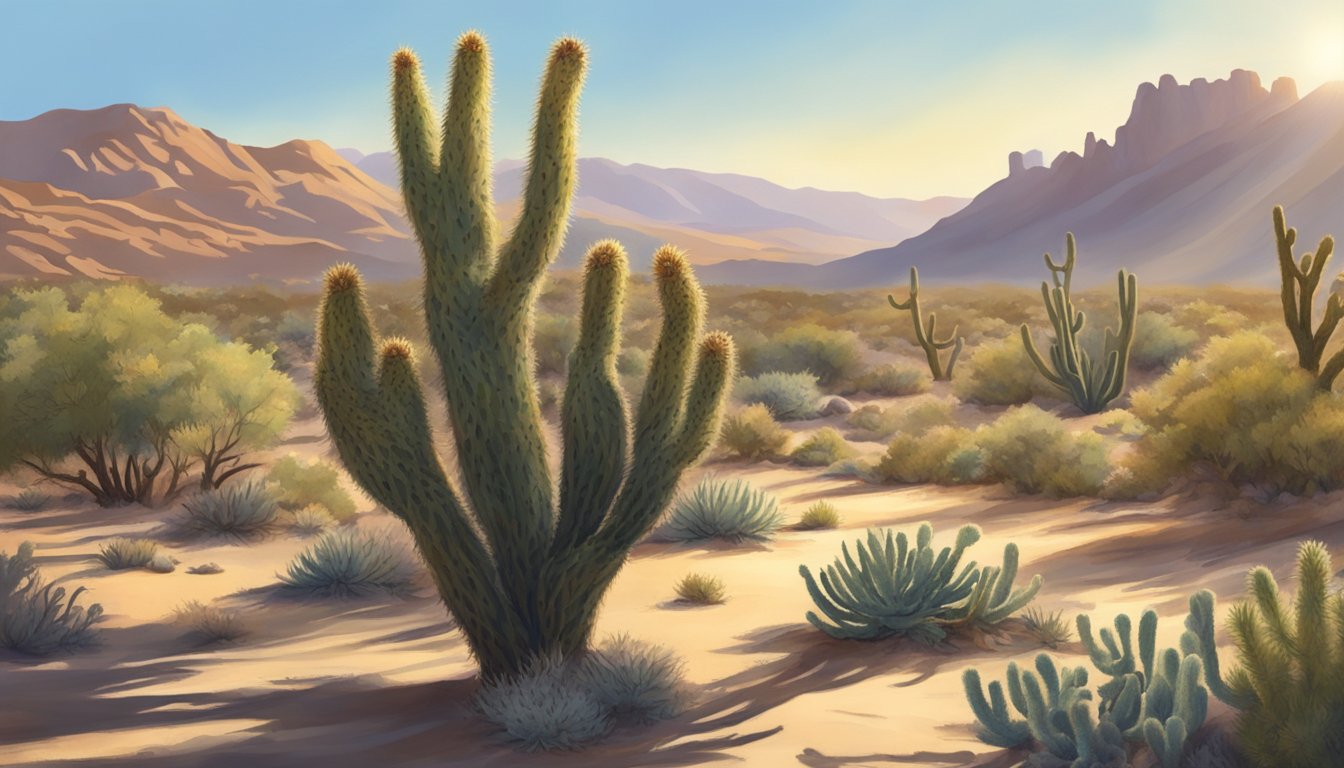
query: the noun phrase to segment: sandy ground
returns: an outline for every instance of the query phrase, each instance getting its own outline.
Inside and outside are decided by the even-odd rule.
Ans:
[[[471,709],[473,670],[462,641],[430,590],[409,598],[298,600],[276,592],[277,573],[309,542],[286,533],[257,543],[163,539],[170,510],[102,509],[72,497],[35,514],[0,508],[0,551],[31,539],[47,578],[89,587],[88,597],[106,607],[102,645],[91,650],[43,659],[0,655],[0,765],[181,766],[681,766],[728,760],[755,766],[951,766],[995,763],[995,751],[975,740],[960,681],[962,670],[975,665],[989,678],[1001,677],[1009,660],[1028,661],[1041,649],[1023,634],[998,645],[963,642],[935,650],[899,641],[869,643],[832,641],[803,620],[811,605],[797,566],[822,567],[868,527],[934,524],[941,544],[964,522],[980,524],[986,536],[971,552],[982,562],[998,561],[1005,543],[1016,540],[1022,550],[1023,579],[1040,572],[1046,580],[1036,604],[1045,609],[1093,613],[1095,624],[1152,605],[1163,615],[1159,639],[1171,644],[1180,633],[1187,595],[1201,586],[1237,596],[1248,567],[1268,563],[1281,579],[1290,576],[1297,541],[1310,536],[1344,548],[1340,498],[1229,505],[1192,495],[1146,504],[1015,497],[1000,488],[879,487],[782,466],[711,463],[688,475],[732,474],[774,493],[791,519],[817,499],[831,500],[844,517],[840,530],[783,533],[767,544],[693,546],[646,543],[638,548],[609,594],[600,618],[599,635],[622,632],[669,645],[686,658],[688,678],[701,689],[695,707],[672,722],[618,729],[604,742],[580,753],[528,755],[501,744]],[[241,610],[251,633],[236,643],[198,648],[171,621],[172,610],[188,599]],[[172,574],[105,570],[93,557],[101,540],[114,535],[152,535],[182,562]],[[673,584],[691,570],[709,573],[725,581],[730,599],[721,606],[687,608],[673,602]],[[325,450],[317,420],[299,421],[281,450],[315,454]],[[384,528],[397,523],[365,503],[357,525]],[[223,566],[221,575],[190,575],[185,568],[208,561]],[[0,498],[16,489],[0,482]],[[1059,653],[1079,655],[1076,642]]]

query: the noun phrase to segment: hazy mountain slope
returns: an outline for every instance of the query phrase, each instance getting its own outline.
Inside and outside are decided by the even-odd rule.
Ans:
[[[911,264],[932,278],[1034,282],[1044,276],[1039,254],[1062,249],[1065,231],[1074,231],[1080,243],[1080,280],[1104,280],[1121,266],[1136,270],[1143,280],[1158,282],[1266,282],[1277,274],[1269,217],[1274,204],[1285,204],[1291,221],[1312,245],[1326,232],[1340,234],[1344,199],[1344,83],[1329,84],[1298,100],[1292,81],[1280,79],[1267,91],[1252,72],[1236,71],[1226,80],[1179,85],[1170,77],[1140,87],[1127,123],[1118,129],[1114,147],[1089,135],[1083,155],[1063,153],[1047,168],[1019,168],[926,232],[897,245],[829,263],[822,268],[779,270],[773,265],[747,262],[725,263],[701,271],[705,277],[722,282],[803,283],[841,287],[903,282]]]

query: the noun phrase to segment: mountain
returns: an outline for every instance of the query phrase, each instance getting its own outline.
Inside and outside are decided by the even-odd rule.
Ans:
[[[1019,152],[1010,157],[1010,174],[975,197],[971,203],[921,234],[894,245],[814,267],[732,261],[701,269],[701,277],[719,282],[847,287],[903,283],[910,266],[918,266],[923,277],[1029,283],[1045,277],[1040,253],[1060,254],[1066,231],[1075,232],[1079,246],[1078,279],[1087,283],[1111,278],[1120,266],[1136,271],[1141,281],[1195,283],[1267,283],[1278,279],[1270,215],[1273,205],[1283,204],[1303,246],[1314,248],[1321,235],[1340,232],[1344,205],[1344,83],[1330,83],[1299,99],[1293,81],[1282,77],[1266,90],[1255,73],[1236,69],[1228,79],[1179,84],[1169,75],[1139,87],[1128,120],[1117,129],[1114,144],[1088,133],[1082,154],[1064,151],[1047,167],[1029,168]]]
[[[293,141],[269,148],[238,145],[185,121],[172,111],[120,104],[94,110],[56,110],[28,120],[0,124],[0,276],[41,274],[114,278],[128,274],[169,281],[210,282],[312,280],[334,261],[352,261],[376,279],[398,279],[418,274],[418,251],[402,211],[395,159],[388,153],[365,154],[355,149],[333,149],[319,141]],[[752,177],[620,164],[593,158],[580,160],[580,187],[559,267],[578,267],[591,242],[612,236],[623,242],[641,268],[664,241],[678,243],[700,264],[745,257],[814,264],[904,239],[966,204],[954,198],[913,201],[809,189],[792,190]],[[506,226],[516,214],[524,170],[521,162],[504,160],[495,169],[499,213]]]
[[[321,142],[293,141],[271,148],[240,146],[188,123],[171,111],[120,104],[93,110],[55,110],[26,121],[0,123],[0,275],[48,274],[108,278],[129,274],[164,280],[231,281],[258,274],[274,280],[311,279],[334,261],[353,261],[375,277],[404,277],[416,273],[416,252],[396,194],[354,167]]]
[[[598,237],[617,237],[634,253],[648,251],[669,240],[687,248],[694,262],[704,264],[747,257],[791,263],[817,263],[905,239],[928,229],[935,222],[966,205],[965,198],[941,197],[924,200],[879,198],[852,192],[823,191],[814,188],[790,189],[759,178],[734,174],[659,168],[641,164],[625,165],[601,158],[581,158],[570,237],[558,263],[568,266],[580,265],[587,246]],[[344,150],[367,175],[395,188],[399,183],[395,157],[389,152],[360,155],[356,150]],[[515,201],[520,197],[526,168],[520,161],[503,161],[495,167],[495,195],[500,201]]]

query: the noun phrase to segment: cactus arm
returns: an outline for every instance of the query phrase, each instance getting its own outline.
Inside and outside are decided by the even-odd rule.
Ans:
[[[1187,653],[1196,653],[1203,663],[1205,681],[1210,691],[1220,700],[1232,707],[1243,708],[1246,701],[1226,683],[1221,674],[1215,636],[1215,622],[1213,612],[1215,597],[1210,590],[1200,590],[1189,598],[1190,611],[1185,622],[1186,632],[1182,639],[1183,650]]]
[[[434,113],[423,78],[418,58],[409,49],[400,49],[394,55],[392,61],[393,84],[392,91],[394,136],[401,169],[402,189],[408,214],[423,248],[427,253],[438,248],[438,162],[437,151],[439,140]]]
[[[490,293],[497,307],[532,306],[525,299],[532,295],[541,276],[559,251],[567,224],[573,190],[577,176],[577,108],[586,67],[586,49],[577,39],[565,38],[553,45],[543,78],[532,135],[532,149],[527,171],[521,212],[512,234],[502,248],[495,273],[491,279]]]
[[[1314,540],[1301,544],[1298,560],[1298,587],[1294,604],[1296,654],[1308,663],[1300,664],[1302,689],[1300,693],[1308,700],[1316,700],[1328,686],[1342,681],[1329,679],[1335,673],[1326,661],[1332,655],[1329,624],[1330,606],[1330,585],[1333,575],[1329,555],[1324,545]],[[1343,648],[1336,653],[1344,653]]]
[[[1032,738],[1030,729],[1025,721],[1009,716],[1001,684],[996,681],[989,684],[990,700],[986,700],[978,670],[968,668],[963,675],[963,685],[968,702],[979,723],[976,736],[985,744],[1006,748],[1018,748],[1028,745]]]
[[[464,34],[458,39],[449,88],[449,99],[442,123],[438,187],[442,209],[435,212],[438,267],[473,285],[483,285],[491,268],[496,249],[497,229],[492,196],[492,170],[489,145],[490,109],[490,61],[486,44],[480,34],[473,31]]]
[[[947,338],[941,341],[936,338],[936,313],[930,313],[925,319],[919,300],[919,284],[917,268],[911,266],[909,297],[905,302],[897,302],[893,295],[887,295],[888,302],[896,311],[910,311],[916,341],[925,352],[930,371],[935,381],[950,380],[953,367],[962,347],[963,339],[957,335],[958,327],[954,326]],[[955,348],[946,366],[942,364],[939,353],[949,348]]]
[[[701,348],[691,385],[687,391],[685,417],[676,448],[676,460],[684,466],[688,466],[699,460],[713,444],[719,432],[727,393],[735,374],[736,364],[736,351],[731,337],[719,330],[706,335],[701,343]]]
[[[624,478],[628,445],[628,417],[616,370],[616,357],[625,286],[628,275],[628,261],[623,248],[614,241],[601,241],[591,249],[586,264],[579,337],[571,354],[561,413],[563,453],[560,488],[560,505],[553,551],[569,548],[592,535],[599,528]]]
[[[952,349],[953,350],[948,359],[945,370],[945,374],[948,379],[952,378],[954,368],[963,349],[965,338],[958,336]],[[1344,359],[1344,351],[1339,356]],[[1340,366],[1344,369],[1344,360]]]
[[[1056,374],[1054,369],[1043,360],[1033,340],[1029,325],[1024,322],[1020,327],[1020,331],[1027,354],[1041,375],[1048,381],[1058,387],[1063,388],[1067,386],[1063,379]]]

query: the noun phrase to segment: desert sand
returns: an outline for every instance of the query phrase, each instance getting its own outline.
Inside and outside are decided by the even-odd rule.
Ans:
[[[173,509],[102,509],[73,496],[38,513],[0,510],[0,551],[31,539],[46,578],[89,587],[86,598],[105,606],[101,645],[41,660],[9,655],[1,666],[0,765],[179,766],[424,766],[461,765],[674,766],[732,760],[754,766],[1008,765],[1011,758],[977,741],[961,687],[962,670],[977,666],[988,679],[1001,677],[1009,661],[1029,662],[1042,648],[1022,630],[994,639],[959,638],[947,647],[929,648],[908,641],[844,642],[830,639],[804,621],[811,604],[797,566],[823,567],[870,526],[912,530],[922,520],[934,523],[937,545],[969,521],[982,527],[986,536],[970,553],[982,563],[998,561],[1006,542],[1022,547],[1022,581],[1039,572],[1046,582],[1034,605],[1108,623],[1115,613],[1155,607],[1162,616],[1159,644],[1176,642],[1189,593],[1204,586],[1217,591],[1224,615],[1250,566],[1267,563],[1281,579],[1289,575],[1298,541],[1308,536],[1344,546],[1344,522],[1325,514],[1341,497],[1229,502],[1192,489],[1154,504],[1018,497],[999,487],[877,486],[780,465],[709,462],[686,477],[687,487],[706,472],[739,477],[774,494],[791,520],[816,499],[831,500],[844,519],[837,531],[782,531],[769,543],[695,545],[647,543],[638,547],[604,603],[598,635],[621,633],[670,646],[683,656],[698,697],[688,713],[654,726],[622,724],[605,741],[577,753],[527,754],[503,743],[472,710],[474,664],[431,588],[406,596],[298,600],[277,590],[277,574],[309,541],[285,532],[257,543],[173,537]],[[200,647],[171,621],[173,609],[188,600],[239,610],[251,633],[236,642]],[[107,570],[93,558],[102,539],[120,535],[150,535],[181,562],[173,574]],[[674,602],[673,584],[691,570],[718,576],[728,585],[725,605],[690,608]],[[327,447],[319,419],[298,420],[275,453],[325,454]],[[403,537],[397,521],[365,500],[356,525]],[[219,575],[191,575],[185,569],[210,561],[224,567]],[[1056,651],[1077,664],[1083,651],[1076,640]]]

